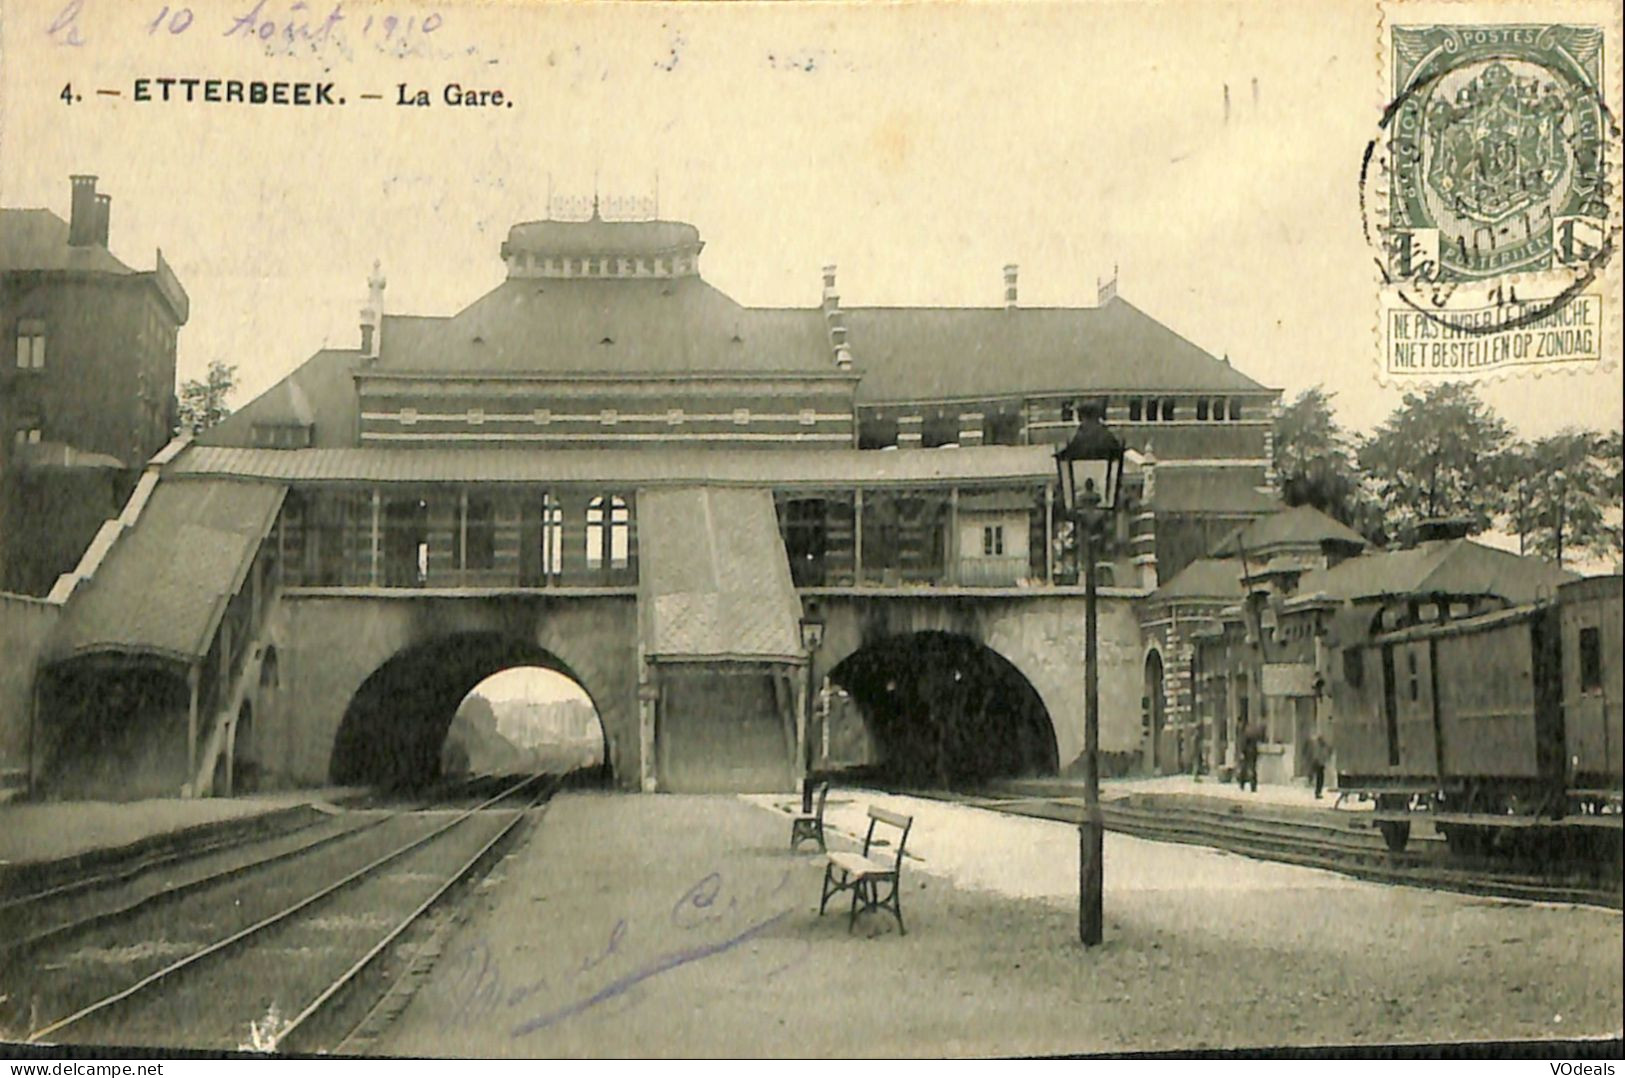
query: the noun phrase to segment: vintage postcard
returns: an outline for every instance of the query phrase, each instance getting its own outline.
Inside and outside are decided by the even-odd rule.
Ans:
[[[1549,1058],[1554,1073],[1605,1076],[1625,1032],[1621,219],[1621,12],[1613,0],[1147,0],[757,4],[477,0],[0,0],[0,1051],[12,1065],[86,1058],[186,1069],[229,1059],[885,1059],[1265,1055]]]

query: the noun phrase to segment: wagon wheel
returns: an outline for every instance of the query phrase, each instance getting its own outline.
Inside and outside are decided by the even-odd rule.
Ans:
[[[1403,851],[1407,845],[1411,826],[1409,821],[1379,821],[1378,826],[1389,850],[1395,852]]]

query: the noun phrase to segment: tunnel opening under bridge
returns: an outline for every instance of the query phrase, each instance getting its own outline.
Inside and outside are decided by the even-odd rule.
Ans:
[[[553,654],[529,641],[497,633],[458,633],[402,649],[374,671],[353,695],[334,740],[329,767],[329,780],[339,785],[364,785],[387,789],[421,788],[442,780],[475,774],[570,773],[599,785],[613,785],[612,765],[600,710],[583,681]],[[549,740],[548,731],[556,725],[569,735]],[[570,713],[556,724],[550,717],[556,711]],[[542,706],[570,700],[565,709]]]
[[[835,727],[835,743],[859,747],[827,762],[833,770],[854,763],[880,780],[907,786],[938,788],[973,787],[992,779],[1056,774],[1059,753],[1053,723],[1036,689],[1010,661],[972,638],[954,633],[928,631],[871,641],[835,666],[828,677],[838,697],[850,702],[864,729],[858,739],[849,728],[842,737],[838,709],[825,706],[825,721]]]

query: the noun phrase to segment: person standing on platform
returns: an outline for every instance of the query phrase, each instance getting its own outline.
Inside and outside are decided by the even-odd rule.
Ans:
[[[1240,785],[1244,788],[1250,783],[1252,792],[1257,792],[1258,784],[1258,764],[1260,733],[1256,725],[1248,724],[1243,730],[1241,747],[1242,765]]]
[[[1310,761],[1310,771],[1314,788],[1314,798],[1321,799],[1324,785],[1326,768],[1330,757],[1330,746],[1321,734],[1316,733],[1309,743]]]

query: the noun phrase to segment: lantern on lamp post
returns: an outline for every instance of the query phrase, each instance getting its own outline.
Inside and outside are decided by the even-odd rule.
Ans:
[[[1085,946],[1099,945],[1103,938],[1102,866],[1103,828],[1099,799],[1099,720],[1097,604],[1095,558],[1096,529],[1115,512],[1125,451],[1124,443],[1104,425],[1099,405],[1090,405],[1081,410],[1079,426],[1069,442],[1054,454],[1064,510],[1073,520],[1079,539],[1085,588],[1085,717],[1084,746],[1085,814],[1079,828],[1080,872],[1079,934]]]

